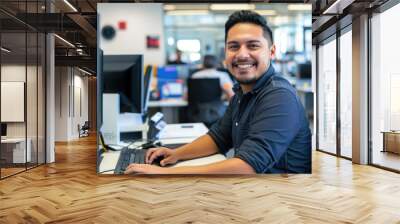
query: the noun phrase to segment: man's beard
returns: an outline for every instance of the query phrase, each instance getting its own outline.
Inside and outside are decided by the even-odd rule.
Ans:
[[[258,79],[254,76],[255,77],[253,77],[249,79],[244,80],[240,80],[236,79],[236,81],[240,84],[247,85],[254,84],[256,83]]]

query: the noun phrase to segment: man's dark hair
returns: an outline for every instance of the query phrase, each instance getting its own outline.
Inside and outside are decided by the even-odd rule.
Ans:
[[[263,34],[264,36],[268,41],[271,46],[273,43],[273,36],[272,32],[270,28],[267,24],[267,22],[264,17],[263,17],[259,14],[253,11],[247,10],[242,10],[240,11],[236,11],[232,14],[230,16],[228,20],[225,24],[225,42],[227,39],[227,35],[230,29],[235,25],[239,23],[249,23],[254,24],[260,26],[263,30]]]
[[[218,66],[218,58],[217,60],[216,56],[212,55],[205,55],[203,61],[203,67],[206,68],[217,68]]]

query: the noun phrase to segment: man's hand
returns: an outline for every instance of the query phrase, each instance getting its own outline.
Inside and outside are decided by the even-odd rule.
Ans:
[[[135,164],[133,163],[129,165],[124,172],[124,174],[130,174],[134,173],[143,174],[165,174],[165,172],[166,168],[156,166],[147,164]]]
[[[152,148],[147,151],[145,161],[147,164],[151,164],[155,159],[159,157],[163,157],[164,158],[160,161],[160,165],[163,166],[170,164],[175,164],[178,160],[177,155],[176,157],[175,151],[164,147],[161,147],[157,148]]]

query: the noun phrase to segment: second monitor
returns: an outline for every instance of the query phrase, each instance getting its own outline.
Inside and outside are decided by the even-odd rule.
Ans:
[[[143,55],[103,55],[103,68],[102,75],[103,93],[118,93],[120,96],[120,112],[122,113],[126,112],[131,113],[143,113],[144,100],[143,79]]]
[[[137,135],[137,132],[144,129],[143,125],[147,115],[147,103],[149,96],[152,66],[147,66],[143,75],[143,55],[103,55],[102,60],[102,66],[100,78],[101,79],[100,90],[103,98],[102,113],[102,122],[101,127],[107,144],[119,144],[120,139],[130,139]]]

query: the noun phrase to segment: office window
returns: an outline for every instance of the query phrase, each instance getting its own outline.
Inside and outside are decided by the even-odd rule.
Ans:
[[[196,39],[181,39],[177,41],[177,49],[182,51],[183,53],[183,58],[189,59],[187,60],[191,62],[199,61],[201,58],[200,52],[201,46],[200,40]]]
[[[340,120],[341,124],[340,139],[341,147],[340,145],[341,155],[350,158],[352,157],[352,34],[351,30],[341,35],[340,40]]]
[[[309,61],[311,61],[312,51],[312,47],[311,49],[312,43],[312,32],[311,28],[308,28],[308,27],[304,29],[304,34],[305,50],[306,60]]]
[[[199,52],[200,50],[200,41],[195,39],[191,40],[178,40],[177,43],[177,48],[182,51],[193,52]]]
[[[394,27],[397,27],[400,20],[400,6],[399,4],[379,14],[375,14],[371,19],[372,42],[371,57],[372,62],[371,66],[372,70],[371,75],[371,110],[372,164],[379,165],[393,169],[400,170],[400,104],[398,98],[400,94],[400,65],[398,61],[398,54],[400,51],[400,46],[398,42],[400,34]]]
[[[327,43],[320,45],[318,49],[318,100],[317,104],[318,108],[318,140],[317,138],[318,146],[317,144],[318,149],[324,151],[332,153],[336,153],[336,83],[336,40],[334,39]]]

